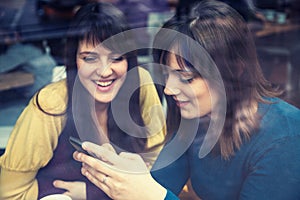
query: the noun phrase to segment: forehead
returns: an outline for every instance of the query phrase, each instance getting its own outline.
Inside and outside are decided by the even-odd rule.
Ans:
[[[168,53],[167,57],[166,64],[169,69],[169,70],[176,71],[191,71],[196,72],[192,64],[186,60],[182,57],[173,53]]]
[[[173,70],[179,70],[181,69],[180,65],[179,65],[176,57],[175,54],[171,53],[168,55],[168,64],[167,62],[168,67],[172,69]]]
[[[100,44],[96,44],[89,42],[88,42],[85,40],[79,42],[79,46],[78,47],[79,51],[87,51],[96,52],[100,52],[104,54],[108,54],[112,52],[111,50],[107,48]]]

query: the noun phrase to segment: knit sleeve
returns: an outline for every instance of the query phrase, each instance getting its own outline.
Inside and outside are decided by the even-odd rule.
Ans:
[[[149,73],[144,68],[139,68],[139,74],[141,82],[140,93],[140,101],[142,117],[147,128],[148,132],[147,148],[151,151],[141,156],[148,162],[151,167],[156,159],[161,149],[162,149],[166,134],[166,129],[165,118],[162,105],[159,98],[158,94],[152,79]]]
[[[165,198],[163,199],[166,200],[179,200],[179,198],[173,193],[169,190],[167,190],[167,193]]]
[[[23,110],[16,123],[8,141],[4,155],[0,158],[1,172],[0,184],[1,186],[1,194],[4,199],[36,199],[38,195],[38,185],[35,177],[39,169],[45,166],[52,157],[53,151],[57,146],[58,138],[65,124],[65,115],[57,116],[47,114],[38,108],[35,95],[30,101],[27,107]],[[39,97],[40,106],[46,111],[50,113],[60,111],[60,109],[65,108],[65,94],[61,94],[62,90],[58,90],[63,83],[56,83],[41,90]]]

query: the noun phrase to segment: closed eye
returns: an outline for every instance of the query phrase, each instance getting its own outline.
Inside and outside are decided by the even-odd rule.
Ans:
[[[184,71],[180,71],[178,75],[179,77],[181,82],[186,83],[190,83],[194,80],[195,76],[196,75],[192,72],[188,71],[189,72]]]
[[[86,56],[82,57],[82,59],[83,60],[88,63],[93,63],[97,62],[98,58],[99,57],[91,56]]]
[[[122,61],[126,58],[123,56],[114,56],[109,59],[111,59],[113,63],[117,63]]]

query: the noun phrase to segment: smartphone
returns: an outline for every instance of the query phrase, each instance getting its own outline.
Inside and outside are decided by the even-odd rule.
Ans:
[[[84,153],[88,155],[90,155],[87,151],[82,148],[82,141],[81,143],[80,139],[70,136],[69,139],[69,141],[74,148],[78,151]]]

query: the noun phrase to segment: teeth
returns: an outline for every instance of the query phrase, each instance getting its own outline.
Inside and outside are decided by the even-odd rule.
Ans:
[[[96,84],[102,87],[106,87],[112,84],[113,81],[96,81]]]

